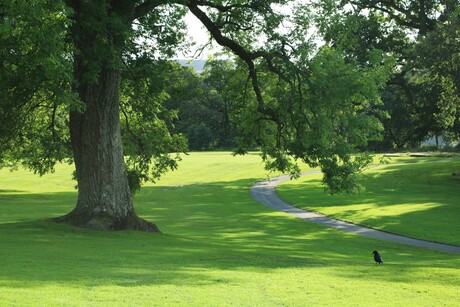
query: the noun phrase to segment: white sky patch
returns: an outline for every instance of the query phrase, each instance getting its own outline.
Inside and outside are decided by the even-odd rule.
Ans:
[[[185,17],[185,22],[187,26],[187,39],[196,43],[187,51],[179,52],[176,56],[177,59],[193,60],[191,59],[204,60],[209,59],[209,57],[225,50],[214,41],[210,39],[210,35],[200,21],[190,12],[188,12]],[[285,5],[272,4],[271,7],[277,13],[288,16],[292,16],[292,11],[296,5],[306,5],[310,1],[302,0],[294,0]],[[286,18],[279,30],[281,34],[287,34],[292,29],[293,25],[290,20]],[[316,28],[312,27],[309,32],[310,37],[306,37],[307,40],[314,36],[317,30]],[[264,46],[266,38],[262,36],[256,45],[261,47]]]
[[[208,32],[205,28],[203,24],[190,12],[188,12],[185,17],[185,21],[187,26],[187,39],[195,43],[188,52],[184,52],[178,53],[176,57],[179,59],[185,59],[189,60],[194,59],[202,60],[207,59],[213,54],[223,50],[216,42],[210,41],[210,36]]]

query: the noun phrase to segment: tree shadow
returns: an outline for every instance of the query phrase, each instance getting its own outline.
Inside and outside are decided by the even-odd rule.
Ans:
[[[450,166],[442,166],[438,163],[433,163],[423,169],[397,166],[388,166],[380,172],[374,173],[366,173],[361,179],[367,190],[356,195],[328,195],[319,188],[320,184],[320,179],[310,179],[299,185],[290,185],[282,186],[279,190],[281,197],[295,206],[304,209],[328,213],[334,211],[333,217],[346,221],[390,232],[401,234],[420,239],[458,245],[460,242],[457,235],[460,231],[460,226],[457,221],[460,211],[458,193],[459,184],[451,173]]]
[[[441,268],[454,268],[459,266],[459,260],[452,261],[455,256],[361,237],[307,222],[264,207],[250,198],[249,188],[257,179],[247,179],[238,181],[180,186],[159,186],[143,188],[136,197],[135,206],[139,215],[157,224],[165,234],[155,234],[136,232],[99,232],[44,222],[44,218],[66,213],[74,203],[75,193],[21,194],[14,196],[12,207],[25,206],[27,210],[36,210],[34,214],[22,211],[16,213],[29,221],[7,222],[3,217],[0,226],[1,259],[3,263],[2,276],[8,287],[38,287],[45,283],[69,283],[89,287],[105,285],[134,286],[145,285],[192,284],[197,287],[208,284],[223,283],[229,284],[238,282],[230,277],[218,277],[215,272],[271,272],[285,268],[304,270],[319,268],[337,268],[337,275],[353,278],[373,278],[365,275],[363,270],[374,270],[371,251],[377,247],[393,257],[385,266],[392,268],[383,277],[391,281],[411,282],[411,274],[422,267]],[[37,204],[38,195],[42,197],[43,202]],[[6,211],[3,205],[0,210],[2,214]],[[414,257],[422,252],[424,257]],[[432,283],[442,283],[436,278]]]
[[[18,193],[25,192],[21,190],[7,189],[0,189],[0,194],[6,193],[10,194],[11,193]]]

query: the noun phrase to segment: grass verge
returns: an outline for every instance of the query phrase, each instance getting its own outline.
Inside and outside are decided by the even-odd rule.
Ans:
[[[435,158],[399,158],[389,164],[368,169],[360,177],[360,181],[366,188],[365,192],[353,195],[348,194],[336,195],[326,194],[321,184],[321,175],[314,175],[280,185],[277,190],[281,198],[297,207],[323,213],[338,219],[386,231],[426,240],[452,244],[460,246],[460,225],[457,220],[460,215],[460,160],[453,158],[440,160]]]

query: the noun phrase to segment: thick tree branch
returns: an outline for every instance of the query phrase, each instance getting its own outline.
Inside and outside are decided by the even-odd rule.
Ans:
[[[258,58],[262,56],[261,52],[252,53],[245,50],[245,48],[240,45],[236,42],[223,35],[221,31],[217,25],[213,23],[211,19],[200,9],[196,3],[191,4],[186,5],[192,13],[200,20],[210,33],[219,45],[226,47],[230,49],[246,63],[249,69],[249,74],[251,78],[254,91],[256,95],[259,107],[258,108],[259,112],[270,116],[274,119],[276,116],[275,112],[266,108],[260,89],[256,70],[255,65],[253,60]]]
[[[276,58],[282,59],[282,61],[289,65],[290,64],[289,57],[281,51],[274,51],[270,52],[261,50],[251,52],[246,50],[246,49],[235,41],[225,36],[217,24],[212,21],[197,5],[205,5],[206,1],[193,1],[193,3],[189,3],[187,6],[192,13],[201,21],[219,45],[229,48],[231,50],[247,64],[249,71],[249,76],[251,79],[253,88],[257,98],[259,112],[268,116],[276,121],[277,116],[275,111],[265,105],[261,92],[258,80],[257,72],[255,66],[254,59],[262,58],[266,61],[267,67],[270,71],[276,74],[286,82],[292,85],[292,80],[285,75],[281,70],[277,68],[273,61]],[[248,3],[247,7],[251,7]],[[284,43],[282,48],[285,47]],[[236,7],[237,5],[232,6]]]
[[[254,5],[251,3],[247,3],[228,5],[223,5],[204,0],[195,0],[197,1],[193,1],[194,5],[201,6],[205,6],[210,7],[216,9],[221,12],[226,12],[239,8],[254,8]]]
[[[260,54],[251,53],[247,51],[240,45],[233,40],[223,35],[219,27],[199,8],[194,2],[193,4],[186,5],[192,13],[199,19],[211,34],[218,44],[222,46],[226,47],[230,49],[242,59],[247,63],[252,61],[262,55]]]
[[[166,4],[166,0],[146,0],[141,4],[136,7],[135,6],[134,19],[136,19],[142,17],[146,15],[154,9],[162,5]]]
[[[399,25],[414,29],[417,29],[423,32],[429,31],[433,30],[435,26],[435,22],[427,17],[424,7],[419,9],[421,11],[417,14],[414,14],[411,10],[407,9],[400,5],[398,5],[398,1],[390,0],[375,0],[366,2],[356,1],[352,1],[354,0],[348,2],[360,8],[367,8],[376,10],[385,13],[395,21]]]

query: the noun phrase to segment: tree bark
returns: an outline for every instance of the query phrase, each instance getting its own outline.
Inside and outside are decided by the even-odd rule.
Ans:
[[[75,209],[67,215],[53,219],[52,221],[99,230],[124,230],[129,229],[159,232],[158,228],[153,224],[138,217],[134,210],[125,169],[120,127],[119,95],[121,72],[113,60],[117,55],[112,52],[120,49],[121,40],[116,43],[108,25],[103,31],[85,28],[84,14],[80,14],[81,8],[75,6],[75,22],[73,32],[73,38],[77,51],[74,56],[74,68],[75,90],[85,105],[84,111],[70,111],[70,133],[78,183],[78,199]],[[101,37],[105,37],[105,48],[101,49]],[[96,72],[98,77],[94,79],[90,77]],[[108,50],[113,53],[107,58]],[[97,50],[104,55],[99,56]],[[93,59],[88,55],[94,55]]]
[[[123,230],[128,229],[152,231],[159,232],[155,225],[141,219],[137,216],[134,210],[125,170],[119,122],[119,104],[118,96],[119,90],[120,72],[116,70],[110,70],[104,69],[97,84],[82,86],[79,91],[80,97],[86,104],[86,109],[82,114],[76,111],[70,112],[70,131],[78,184],[78,198],[76,208],[65,216],[55,219],[56,222],[63,222],[78,226],[99,230]]]

